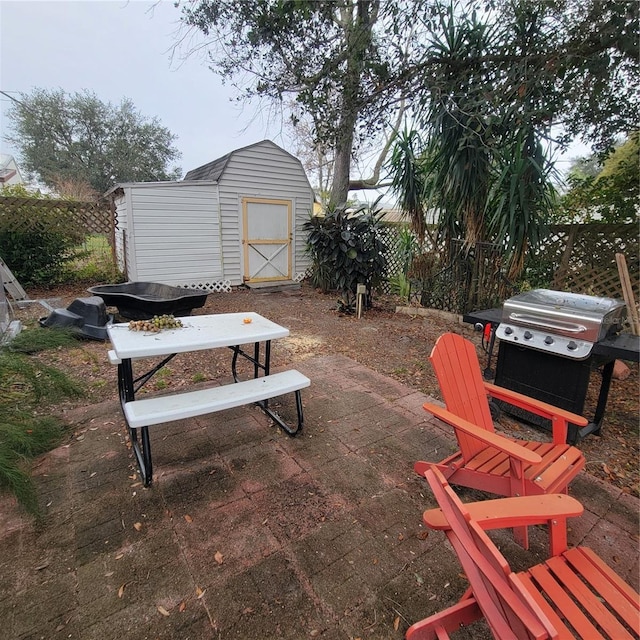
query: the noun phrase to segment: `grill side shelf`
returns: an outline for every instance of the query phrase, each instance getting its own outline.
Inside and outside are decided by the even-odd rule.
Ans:
[[[636,336],[632,334],[624,333],[613,336],[610,336],[599,342],[594,344],[593,351],[594,355],[606,356],[617,359],[635,362],[640,362],[640,336]]]

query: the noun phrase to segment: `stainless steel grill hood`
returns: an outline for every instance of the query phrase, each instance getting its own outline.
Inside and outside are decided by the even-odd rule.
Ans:
[[[505,301],[503,305],[501,322],[495,334],[499,339],[570,358],[583,359],[590,355],[594,343],[601,341],[610,334],[619,332],[626,317],[625,302],[615,299],[542,289],[536,289],[519,294]]]

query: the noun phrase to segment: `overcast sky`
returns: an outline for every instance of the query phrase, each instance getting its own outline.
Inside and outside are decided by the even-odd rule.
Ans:
[[[257,105],[242,107],[232,101],[234,88],[223,85],[218,76],[208,69],[202,57],[172,56],[172,47],[176,42],[180,12],[171,1],[149,2],[138,0],[91,0],[63,1],[0,0],[0,90],[19,97],[19,93],[30,93],[34,88],[61,89],[68,93],[89,89],[102,101],[117,104],[128,97],[143,116],[155,117],[177,137],[175,144],[182,155],[179,163],[184,173],[236,149],[268,138],[291,152],[294,148],[279,123],[271,121]],[[4,137],[8,121],[5,115],[11,100],[0,94],[0,132]],[[565,169],[569,157],[585,154],[588,150],[576,144],[557,167]],[[18,155],[2,138],[0,152]]]
[[[208,69],[202,59],[171,60],[171,49],[176,40],[180,12],[170,0],[157,3],[134,0],[98,0],[58,1],[0,0],[0,89],[19,98],[19,93],[30,93],[34,88],[61,89],[68,92],[92,90],[101,101],[117,104],[125,97],[130,99],[143,116],[155,117],[177,137],[175,145],[182,154],[179,164],[185,172],[217,158],[233,150],[267,138],[286,148],[288,140],[282,138],[280,127],[256,114],[256,107],[242,108],[229,99],[234,95],[232,87],[223,86],[218,76]],[[2,137],[7,133],[9,99],[0,94]],[[0,151],[17,156],[17,150],[1,139]]]

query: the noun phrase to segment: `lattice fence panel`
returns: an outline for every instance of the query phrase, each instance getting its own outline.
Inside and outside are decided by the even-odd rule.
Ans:
[[[625,256],[634,293],[637,299],[640,292],[640,259],[638,229],[636,225],[594,224],[584,225],[565,225],[553,228],[555,237],[563,241],[562,253],[556,263],[557,267],[552,284],[553,288],[591,295],[620,298],[622,294],[615,256],[619,252]],[[556,257],[560,252],[561,243],[556,240]]]
[[[616,252],[625,255],[636,300],[640,299],[640,251],[637,225],[591,223],[584,225],[553,225],[541,248],[529,258],[529,262],[548,275],[544,287],[606,297],[621,298],[622,292],[615,257]],[[469,310],[496,306],[516,292],[515,287],[504,278],[500,251],[491,245],[478,245],[471,253],[459,252],[456,260],[436,274],[412,283],[412,300],[425,306],[460,313]],[[390,255],[395,250],[390,249],[389,274],[397,272],[400,264]],[[389,243],[397,251],[398,239]]]
[[[53,200],[7,196],[0,196],[0,231],[26,235],[53,232],[63,233],[65,237],[70,238],[97,265],[106,270],[115,269],[115,254],[112,247],[114,240],[113,227],[115,223],[108,203],[104,201],[100,202],[81,202],[62,200]],[[83,256],[80,261],[88,261]]]
[[[113,224],[112,215],[107,203],[83,202],[0,196],[0,214],[4,228],[14,231],[27,232],[36,230],[40,228],[43,220],[51,220],[54,216],[58,216],[67,224],[72,224],[77,228],[90,233],[111,234]]]
[[[454,241],[452,255],[455,256],[447,267],[420,282],[420,302],[423,306],[456,313],[464,313],[471,310],[482,309],[497,306],[500,302],[514,293],[513,285],[504,277],[503,257],[501,248],[490,243],[478,243],[470,249],[466,249],[461,241]]]
[[[603,270],[596,267],[578,272],[579,271],[568,272],[565,276],[564,283],[562,289],[582,294],[621,299],[623,298],[619,274],[617,270]],[[636,278],[634,290],[636,300],[638,297],[638,283]]]
[[[400,237],[397,228],[392,226],[383,227],[379,230],[380,238],[387,247],[386,257],[387,261],[387,269],[384,275],[385,279],[381,286],[385,293],[390,293],[390,288],[387,279],[398,273],[402,269],[401,258],[399,254],[400,242]]]
[[[391,288],[388,279],[403,271],[404,267],[401,252],[401,247],[402,243],[400,233],[403,225],[392,224],[379,228],[380,237],[387,247],[386,260],[387,258],[387,268],[385,273],[383,274],[384,278],[380,286],[383,293],[391,293]],[[426,253],[436,251],[431,237],[427,234],[422,247],[422,251]],[[435,230],[431,226],[430,230]]]

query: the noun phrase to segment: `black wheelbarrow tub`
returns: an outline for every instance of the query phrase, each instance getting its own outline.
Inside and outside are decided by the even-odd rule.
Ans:
[[[149,319],[156,315],[171,314],[175,316],[189,316],[193,309],[203,307],[208,296],[207,292],[151,282],[128,282],[120,284],[94,286],[88,289],[91,294],[102,298],[107,306],[117,307],[119,315],[126,319],[139,320]]]

